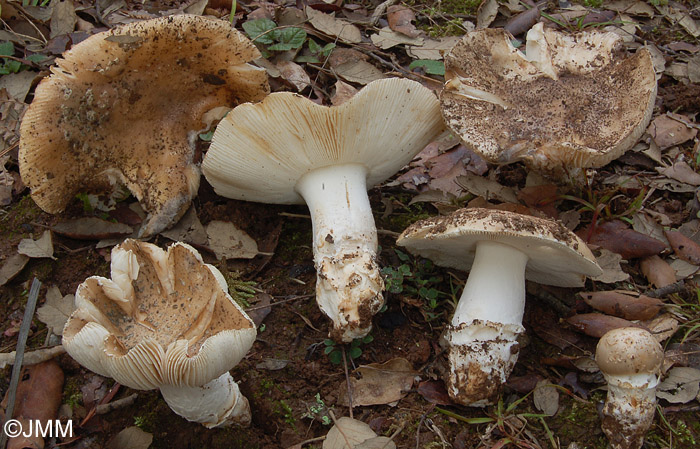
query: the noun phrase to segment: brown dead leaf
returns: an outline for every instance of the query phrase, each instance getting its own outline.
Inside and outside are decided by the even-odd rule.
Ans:
[[[341,417],[335,421],[335,425],[330,429],[322,445],[322,449],[357,449],[363,443],[376,437],[375,433],[368,424],[348,417]],[[394,442],[388,442],[384,447],[387,449],[396,449]]]
[[[395,358],[385,362],[359,366],[356,371],[361,375],[361,379],[351,378],[352,400],[353,404],[358,406],[388,404],[399,400],[405,396],[406,392],[412,388],[415,372],[410,362],[403,358]],[[347,392],[342,390],[339,401],[348,406]],[[342,385],[346,385],[345,381]]]
[[[650,320],[643,321],[638,323],[650,331],[654,336],[657,341],[662,342],[675,334],[679,327],[679,322],[671,313],[664,313]]]
[[[394,31],[393,32],[389,27],[380,29],[376,34],[371,35],[371,40],[374,45],[384,50],[400,45],[422,46],[424,41],[422,38],[414,37],[410,37],[404,34]]]
[[[617,0],[605,3],[605,8],[619,13],[623,13],[635,16],[645,16],[651,18],[653,18],[655,14],[654,8],[645,2],[641,2],[637,0]]]
[[[681,259],[694,265],[700,265],[700,245],[699,245],[678,231],[669,230],[663,232],[675,254]]]
[[[609,331],[614,329],[626,327],[643,327],[639,325],[624,319],[599,313],[576,314],[566,320],[572,326],[585,334],[596,338],[600,338]]]
[[[176,242],[181,241],[197,245],[206,245],[208,237],[205,229],[198,217],[195,206],[193,204],[181,219],[171,228],[160,233],[163,236]]]
[[[674,179],[682,183],[694,186],[700,186],[700,174],[696,172],[684,161],[678,161],[669,166],[663,167],[657,167],[657,171],[661,174],[669,178]]]
[[[675,367],[670,370],[666,379],[657,386],[657,397],[665,400],[671,403],[687,403],[697,398],[700,391],[700,370],[694,368],[684,367]]]
[[[555,415],[559,407],[559,393],[556,387],[547,379],[544,379],[538,382],[533,392],[533,402],[536,408],[545,414],[551,416]]]
[[[622,270],[621,264],[622,260],[622,256],[609,250],[602,248],[597,251],[596,260],[603,272],[602,274],[591,278],[596,281],[606,283],[614,283],[624,281],[629,278],[629,274]]]
[[[600,291],[598,292],[580,292],[579,294],[588,305],[601,312],[629,320],[643,320],[650,319],[657,315],[665,303],[661,300],[643,295],[636,295],[631,292],[621,291]]]
[[[52,12],[50,24],[50,37],[53,38],[59,35],[68,34],[74,31],[77,20],[77,16],[75,10],[72,0],[54,0],[51,2]]]
[[[481,196],[487,199],[494,199],[501,202],[512,203],[518,203],[517,195],[513,189],[502,185],[485,177],[468,174],[463,176],[458,177],[456,181],[463,189],[477,196]]]
[[[35,311],[38,319],[50,327],[52,332],[57,335],[61,335],[66,322],[75,309],[74,298],[73,294],[63,296],[57,286],[52,286],[47,290],[45,303]]]
[[[459,37],[453,36],[448,36],[438,40],[427,38],[425,38],[422,46],[410,46],[406,47],[407,54],[412,58],[417,59],[442,60],[445,53],[449,52],[455,44],[459,41]]]
[[[360,43],[362,38],[360,29],[349,22],[336,18],[332,15],[321,12],[307,6],[305,10],[310,24],[315,28],[320,31],[331,36],[337,37],[341,42],[355,44]]]
[[[217,259],[234,259],[238,258],[249,259],[253,258],[259,253],[256,241],[243,231],[236,228],[232,222],[216,221],[211,222],[206,226],[206,230],[208,238],[207,245],[216,255]]]
[[[335,74],[349,82],[365,85],[373,81],[384,78],[383,72],[369,62],[362,60],[355,60],[357,61],[348,62],[341,64],[333,68]]]
[[[676,277],[675,272],[667,262],[656,255],[640,259],[640,269],[650,283],[657,288],[660,288],[672,284],[676,282]]]
[[[291,61],[279,61],[276,65],[280,72],[282,77],[286,80],[299,92],[303,90],[310,85],[311,81],[309,76],[301,66]]]
[[[340,80],[335,83],[335,89],[334,93],[331,98],[331,102],[333,106],[337,106],[343,103],[353,97],[357,93],[357,89],[346,83]]]
[[[388,7],[387,16],[388,23],[391,30],[398,32],[413,38],[417,37],[420,33],[412,23],[416,18],[414,12],[404,5],[392,5]]]
[[[480,5],[477,11],[477,21],[476,28],[478,29],[487,28],[495,19],[498,13],[499,4],[497,0],[483,0]]]
[[[21,254],[14,254],[7,259],[0,269],[0,286],[3,286],[21,272],[28,262],[30,258],[28,256]]]
[[[427,380],[419,383],[417,391],[426,401],[440,405],[453,405],[452,399],[451,400],[443,382],[434,380]]]
[[[548,343],[557,347],[562,350],[579,343],[580,339],[579,335],[559,324],[559,318],[553,310],[547,307],[539,307],[535,306],[532,313],[528,313],[527,318],[527,324],[531,326],[533,330],[540,338]]]
[[[84,240],[96,240],[114,238],[126,236],[133,233],[133,228],[127,225],[100,219],[96,217],[83,217],[54,225],[51,229],[55,232],[73,239]]]
[[[18,246],[18,253],[33,258],[47,258],[56,259],[53,255],[53,248],[51,231],[46,230],[39,239],[35,240],[30,238],[21,240]]]
[[[665,4],[660,3],[655,6],[658,12],[660,13],[673,25],[678,24],[682,26],[690,35],[697,38],[700,34],[700,26],[689,14],[686,7],[676,2],[669,2]]]
[[[647,131],[652,137],[658,146],[662,149],[668,148],[672,146],[678,145],[694,138],[697,134],[697,129],[685,125],[684,122],[690,122],[689,118],[678,114],[670,113],[656,117],[647,128]]]
[[[595,228],[588,243],[602,247],[621,255],[623,259],[629,260],[635,258],[646,257],[658,254],[666,248],[665,243],[640,233],[629,228],[627,224],[619,220],[615,220],[600,224]],[[576,233],[585,240],[589,229]]]
[[[153,441],[153,435],[138,428],[140,427],[132,426],[124,429],[117,434],[107,445],[107,449],[148,449]]]

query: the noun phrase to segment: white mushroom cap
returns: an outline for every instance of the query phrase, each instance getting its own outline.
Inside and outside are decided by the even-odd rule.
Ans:
[[[447,124],[469,146],[493,163],[509,163],[521,160],[530,167],[554,174],[586,167],[600,167],[619,157],[636,143],[650,121],[657,90],[655,74],[650,54],[645,48],[632,55],[626,55],[621,49],[621,39],[613,33],[587,32],[569,35],[543,28],[543,23],[538,23],[527,34],[526,55],[512,46],[512,36],[502,29],[483,29],[468,33],[445,57],[447,84],[441,95],[442,111]]]
[[[266,72],[246,63],[261,56],[255,46],[226,21],[191,15],[180,15],[133,23],[95,35],[76,45],[57,60],[52,75],[41,82],[22,122],[19,163],[23,181],[31,188],[34,201],[48,213],[60,213],[80,190],[114,190],[115,183],[123,184],[137,197],[148,216],[140,232],[141,236],[150,236],[176,222],[187,209],[198,188],[200,173],[195,156],[196,134],[206,128],[202,116],[214,107],[233,106],[242,102],[259,100],[269,92]]]
[[[183,243],[176,243],[164,251],[154,245],[134,240],[128,240],[112,250],[112,273],[125,274],[129,279],[112,280],[92,276],[79,286],[76,295],[76,309],[66,324],[63,336],[63,344],[67,352],[80,363],[94,372],[113,378],[120,383],[135,389],[154,389],[163,385],[193,387],[202,386],[226,373],[242,359],[254,342],[256,335],[255,325],[228,294],[226,286],[216,268],[204,263],[195,249]],[[128,285],[132,289],[124,289],[119,285]]]
[[[660,371],[664,356],[662,347],[653,335],[645,329],[634,327],[613,329],[601,337],[596,348],[596,362],[609,383],[625,383],[632,385],[640,381],[645,384],[649,383],[648,379],[656,379]]]
[[[305,202],[295,190],[296,183],[304,174],[319,168],[341,164],[362,164],[367,170],[367,187],[371,187],[393,175],[444,129],[439,110],[439,103],[431,91],[416,82],[404,79],[390,78],[371,82],[352,98],[339,106],[327,107],[318,105],[299,95],[287,92],[273,93],[257,104],[243,104],[233,109],[218,125],[202,165],[203,172],[218,194],[230,198],[269,203],[291,204]]]
[[[586,276],[595,276],[603,274],[586,244],[559,222],[505,211],[479,208],[461,209],[448,216],[438,216],[416,222],[404,231],[397,240],[397,245],[404,246],[413,253],[430,259],[438,265],[469,271],[473,261],[477,242],[484,240],[494,241],[514,247],[528,256],[527,266],[525,272],[525,278],[541,284],[568,287],[582,286]]]

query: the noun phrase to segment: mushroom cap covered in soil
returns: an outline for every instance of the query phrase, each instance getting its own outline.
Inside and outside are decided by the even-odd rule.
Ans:
[[[360,164],[367,170],[367,187],[374,186],[396,173],[444,129],[439,112],[439,104],[433,93],[416,82],[405,79],[391,78],[371,82],[349,100],[338,106],[328,107],[319,105],[297,94],[286,92],[273,93],[257,104],[244,104],[235,108],[219,123],[202,165],[203,172],[218,194],[230,198],[268,203],[287,204],[303,204],[304,200],[294,188],[301,177],[315,169],[342,164]]]
[[[555,176],[581,168],[602,166],[619,157],[636,143],[650,121],[657,89],[654,67],[649,52],[643,48],[630,56],[621,49],[621,40],[616,34],[593,31],[569,35],[543,28],[543,23],[538,23],[527,34],[526,55],[511,44],[513,37],[503,29],[484,29],[467,33],[445,57],[447,83],[441,95],[442,112],[447,124],[465,143],[491,162],[504,164],[521,160],[530,167]]]
[[[165,251],[152,244],[129,239],[112,250],[111,279],[95,276],[89,278],[78,287],[75,300],[76,309],[67,322],[63,334],[63,345],[70,356],[87,368],[101,375],[113,378],[121,384],[140,390],[160,388],[164,395],[168,389],[199,387],[214,381],[230,383],[228,372],[244,357],[256,338],[255,324],[229,296],[225,280],[216,268],[203,262],[196,250],[183,243],[173,244]]]
[[[117,183],[124,184],[138,199],[148,216],[140,231],[141,236],[150,236],[175,223],[186,210],[198,190],[200,173],[195,154],[196,135],[205,128],[203,115],[216,107],[231,107],[242,102],[261,100],[269,91],[266,72],[246,63],[261,56],[253,44],[226,21],[191,15],[180,15],[132,23],[95,35],[76,45],[57,60],[51,74],[38,85],[35,96],[22,121],[19,161],[23,181],[31,188],[32,197],[39,207],[50,213],[61,213],[77,192],[113,190]]]
[[[448,216],[438,216],[416,222],[407,228],[396,241],[398,245],[404,246],[413,253],[432,260],[438,265],[469,271],[473,263],[477,242],[485,240],[494,241],[511,246],[527,255],[528,259],[525,274],[526,279],[542,284],[566,287],[583,286],[586,276],[595,276],[603,274],[588,246],[559,222],[500,210],[477,208],[464,208]]]

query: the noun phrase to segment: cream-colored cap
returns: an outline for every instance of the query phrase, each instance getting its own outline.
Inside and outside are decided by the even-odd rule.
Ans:
[[[191,15],[180,15],[132,23],[95,35],[76,45],[57,60],[52,75],[41,82],[22,122],[19,158],[20,172],[37,205],[49,213],[60,213],[79,191],[114,190],[115,184],[123,184],[137,197],[148,216],[139,233],[143,236],[153,235],[176,222],[187,209],[199,186],[200,171],[195,159],[195,144],[198,132],[204,129],[203,115],[214,108],[262,99],[269,91],[266,72],[246,63],[261,56],[256,47],[226,21]]]
[[[636,327],[613,329],[602,336],[597,345],[595,359],[601,371],[607,376],[631,376],[639,374],[645,375],[658,373],[664,358],[663,350],[659,343],[649,331]]]

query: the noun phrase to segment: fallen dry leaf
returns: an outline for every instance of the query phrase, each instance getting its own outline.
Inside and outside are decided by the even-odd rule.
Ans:
[[[600,291],[598,292],[580,292],[579,294],[589,306],[604,313],[629,320],[645,320],[650,319],[657,315],[665,303],[657,298],[653,298],[643,295],[636,295],[631,292],[619,291]]]
[[[64,0],[62,1],[55,1],[51,2],[52,12],[50,23],[50,37],[53,38],[57,36],[70,33],[74,31],[77,21],[77,17],[72,0]]]
[[[361,42],[361,31],[354,25],[349,22],[336,18],[333,16],[316,10],[308,6],[305,9],[309,22],[313,27],[322,32],[331,36],[336,37],[341,41],[347,43],[356,44]]]
[[[406,49],[408,55],[415,59],[442,60],[445,53],[449,52],[452,48],[459,40],[461,38],[454,36],[447,36],[449,37],[444,37],[438,40],[428,38],[424,38],[422,46],[408,46]]]
[[[4,285],[11,280],[21,272],[28,262],[30,258],[28,256],[21,254],[14,254],[7,259],[0,269],[0,286]]]
[[[694,265],[700,265],[700,245],[699,245],[678,231],[663,231],[670,245],[676,255],[683,260]]]
[[[700,174],[696,173],[685,161],[678,161],[669,166],[663,167],[657,167],[656,170],[661,174],[667,177],[692,186],[700,186]]]
[[[679,322],[671,313],[665,313],[656,317],[651,320],[643,321],[639,323],[641,325],[651,332],[657,341],[662,342],[675,334],[679,327]]]
[[[700,36],[700,26],[688,13],[686,8],[679,3],[673,2],[663,4],[661,2],[655,5],[656,9],[672,24],[679,24],[690,34],[694,37]]]
[[[416,18],[414,12],[409,8],[403,5],[392,5],[388,7],[387,16],[389,27],[392,30],[413,38],[417,37],[420,33],[412,23]]]
[[[383,72],[369,62],[361,60],[347,62],[334,67],[333,68],[334,73],[349,82],[365,85],[373,81],[384,78]]]
[[[22,239],[18,246],[18,253],[25,255],[31,258],[47,258],[56,259],[53,255],[53,248],[51,231],[46,230],[39,239],[35,240],[31,239]]]
[[[350,387],[352,391],[352,401],[354,406],[359,406],[388,404],[400,400],[412,387],[414,378],[416,374],[410,362],[403,358],[395,358],[385,362],[359,366],[356,371],[361,375],[360,379],[350,378]],[[339,402],[348,405],[347,390],[341,392]],[[347,385],[344,381],[342,385]]]
[[[181,219],[171,228],[160,233],[163,236],[176,242],[181,241],[197,245],[206,245],[208,239],[206,230],[199,219],[194,205],[192,205]]]
[[[406,35],[392,30],[388,28],[382,28],[377,33],[370,36],[372,43],[376,46],[384,50],[391,48],[398,45],[403,45],[422,46],[424,41],[422,38],[412,37]]]
[[[599,313],[576,314],[566,320],[569,324],[585,334],[593,337],[600,338],[609,331],[614,329],[626,327],[641,327],[633,322],[620,318]]]
[[[337,80],[334,86],[335,88],[334,93],[331,98],[331,102],[333,106],[337,106],[343,103],[353,97],[357,93],[357,89],[346,83],[340,80]]]
[[[61,336],[66,322],[75,309],[74,298],[76,297],[72,294],[63,296],[57,286],[50,286],[47,291],[45,303],[36,310],[37,318],[51,328],[53,333]]]
[[[676,276],[675,272],[671,266],[657,255],[656,255],[640,259],[640,268],[642,272],[647,279],[654,287],[659,288],[672,284],[676,282]]]
[[[623,258],[620,254],[615,253],[604,248],[597,251],[596,261],[603,271],[601,275],[593,277],[591,279],[599,282],[608,283],[614,283],[624,281],[629,278],[629,274],[623,271],[621,267],[621,263]]]
[[[688,278],[696,274],[700,268],[699,266],[692,264],[680,259],[675,259],[670,264],[671,268],[674,270],[677,280],[683,280]]]
[[[657,145],[662,149],[668,148],[672,146],[678,145],[694,138],[697,134],[697,129],[685,125],[684,122],[691,121],[686,117],[678,114],[668,113],[670,114],[660,115],[653,120],[647,129],[648,134],[652,136]]]
[[[221,221],[212,221],[206,226],[206,230],[208,238],[207,246],[215,253],[218,259],[234,259],[238,258],[249,259],[253,258],[259,253],[257,243],[249,235],[235,227],[233,223]]]
[[[629,228],[627,224],[619,220],[614,220],[597,225],[594,230],[588,243],[600,246],[620,255],[627,260],[635,258],[647,257],[658,254],[666,248],[666,244],[663,242],[640,233]],[[588,229],[576,233],[585,240],[588,233]]]
[[[536,408],[545,414],[551,416],[555,415],[559,407],[559,393],[556,387],[552,385],[550,381],[545,379],[538,382],[533,392],[533,402]]]
[[[107,445],[107,449],[145,449],[149,448],[153,440],[153,435],[140,429],[139,427],[133,426],[124,429],[117,434]]]
[[[330,429],[322,446],[323,449],[358,449],[363,442],[376,438],[375,432],[366,423],[347,417],[341,417],[335,421],[335,425]],[[378,446],[388,449],[396,449],[394,442],[387,442],[382,446]]]
[[[483,0],[480,5],[477,11],[477,21],[476,28],[478,29],[487,28],[495,19],[498,13],[499,4],[497,0]]]
[[[310,85],[311,81],[309,76],[301,66],[291,61],[279,61],[276,65],[280,72],[281,76],[291,84],[299,92],[303,90]]]
[[[488,200],[493,199],[503,202],[510,203],[518,203],[517,195],[513,189],[502,185],[497,182],[484,177],[471,174],[467,174],[457,178],[456,181],[463,189],[477,196],[481,196]]]
[[[419,383],[417,390],[420,395],[427,401],[439,405],[453,405],[452,399],[451,400],[443,382],[434,380],[427,380]]]
[[[674,367],[668,372],[668,376],[657,387],[657,397],[665,400],[671,403],[687,403],[696,399],[700,390],[700,370],[688,367]]]
[[[59,223],[53,226],[51,230],[59,234],[73,239],[84,240],[96,240],[116,238],[133,234],[133,228],[125,224],[112,222],[95,217],[85,217]]]
[[[641,2],[637,0],[616,0],[605,3],[605,8],[620,13],[624,13],[635,16],[645,16],[651,18],[653,18],[655,14],[654,8],[645,2]]]

